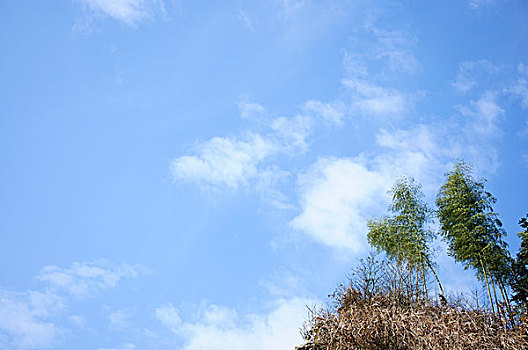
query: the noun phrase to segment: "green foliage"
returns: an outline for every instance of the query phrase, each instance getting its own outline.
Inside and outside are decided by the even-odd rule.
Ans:
[[[511,287],[514,293],[512,299],[525,308],[528,308],[528,215],[519,221],[520,226],[525,229],[524,231],[517,233],[521,240],[520,248],[513,266],[513,279]]]
[[[392,195],[392,203],[388,209],[393,215],[378,219],[369,220],[367,224],[369,231],[367,237],[370,244],[379,251],[385,252],[388,257],[398,263],[405,263],[411,268],[422,267],[424,264],[431,263],[431,253],[428,246],[428,242],[434,238],[433,232],[427,229],[427,225],[431,219],[431,212],[423,200],[423,195],[418,184],[414,180],[403,177],[399,179],[389,193]]]
[[[506,242],[502,239],[506,234],[499,219],[491,206],[497,201],[490,193],[484,190],[484,181],[474,179],[471,174],[472,168],[466,163],[460,161],[455,164],[453,171],[447,173],[446,181],[441,187],[436,200],[438,208],[437,214],[440,222],[440,232],[448,244],[448,254],[458,262],[463,263],[466,269],[471,268],[477,271],[477,276],[482,279],[485,275],[484,265],[498,280],[503,281],[509,273],[510,258]]]

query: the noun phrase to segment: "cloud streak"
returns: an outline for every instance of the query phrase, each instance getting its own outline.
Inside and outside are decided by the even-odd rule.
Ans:
[[[71,267],[66,269],[51,265],[44,267],[40,272],[38,279],[47,283],[53,288],[59,290],[63,290],[76,297],[84,297],[91,296],[106,289],[115,287],[119,281],[125,278],[135,278],[138,274],[136,268],[125,264],[115,267],[107,267],[100,263],[86,262],[74,262]]]
[[[413,100],[407,95],[399,90],[375,85],[363,80],[355,79],[345,79],[342,84],[351,90],[352,94],[352,100],[351,107],[352,111],[356,110],[360,113],[367,116],[388,117],[401,115],[408,111],[413,106]]]
[[[153,19],[157,15],[164,12],[164,4],[162,0],[79,0],[90,16],[97,17],[108,17],[126,24],[132,26],[144,21]]]

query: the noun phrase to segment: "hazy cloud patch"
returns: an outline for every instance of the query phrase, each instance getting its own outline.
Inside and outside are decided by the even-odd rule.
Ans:
[[[329,125],[341,126],[343,123],[343,119],[345,115],[345,104],[341,102],[329,103],[324,103],[320,101],[314,100],[309,100],[304,104],[304,108],[308,113],[312,113],[316,116],[323,120],[323,122]]]
[[[64,330],[48,318],[54,315],[63,307],[61,299],[52,293],[45,292],[31,291],[24,293],[16,293],[0,289],[0,332],[7,334],[7,342],[10,348],[29,349],[39,349],[52,347],[64,334]]]
[[[75,0],[82,4],[89,18],[110,18],[124,23],[130,26],[152,19],[165,13],[165,9],[163,0]]]
[[[489,91],[481,95],[481,96],[478,100],[470,102],[470,107],[464,106],[459,106],[458,109],[460,113],[470,121],[468,124],[474,131],[483,136],[488,137],[497,136],[499,132],[498,119],[501,116],[506,112],[497,104],[497,94],[493,92]]]
[[[487,60],[479,60],[477,61],[465,61],[460,64],[458,70],[456,77],[452,84],[453,88],[458,91],[464,93],[479,87],[485,87],[490,84],[490,81],[501,69]]]
[[[279,299],[273,302],[269,311],[260,313],[250,313],[242,315],[235,310],[221,305],[209,304],[203,305],[197,313],[196,320],[186,320],[181,317],[178,309],[169,303],[156,309],[155,313],[158,320],[184,342],[182,349],[187,350],[212,350],[227,349],[240,350],[253,349],[257,350],[276,349],[289,349],[303,342],[298,329],[306,317],[306,305],[313,304],[312,300],[294,297],[287,299]]]
[[[496,0],[469,0],[469,4],[470,8],[474,10],[478,10],[484,7],[493,5],[498,1]]]
[[[52,265],[47,266],[43,268],[37,278],[42,281],[46,282],[52,287],[58,290],[63,290],[76,297],[81,297],[90,296],[98,292],[106,289],[115,287],[119,281],[125,278],[136,278],[138,274],[137,268],[125,264],[113,267],[109,267],[102,263],[90,262],[74,262],[70,268],[62,268]]]
[[[367,81],[356,79],[345,79],[342,84],[351,90],[351,99],[352,97],[351,108],[352,111],[357,111],[362,114],[367,116],[388,117],[401,115],[408,111],[413,105],[413,99],[403,92],[393,88],[389,88],[375,85]]]
[[[99,348],[99,350],[135,350],[136,348],[136,346],[134,344],[130,343],[126,343],[122,345],[117,347],[107,348]]]

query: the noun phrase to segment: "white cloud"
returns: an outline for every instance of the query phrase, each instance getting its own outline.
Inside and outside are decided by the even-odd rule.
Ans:
[[[279,298],[296,297],[300,291],[307,290],[304,282],[312,277],[309,271],[295,271],[295,273],[281,266],[280,268],[270,275],[260,280],[258,284],[265,288],[270,295]]]
[[[280,11],[280,15],[285,18],[291,17],[297,13],[301,10],[307,5],[309,1],[307,0],[275,0],[275,1],[279,6]]]
[[[383,30],[368,23],[365,28],[373,35],[375,40],[374,57],[385,62],[385,74],[400,72],[411,73],[419,71],[421,69],[421,65],[414,55],[412,48],[416,43],[416,39],[401,31],[387,30]]]
[[[176,308],[170,304],[159,307],[156,311],[156,316],[162,324],[184,340],[183,350],[244,350],[249,349],[260,350],[291,349],[303,342],[299,332],[299,328],[305,320],[306,312],[306,306],[314,303],[308,299],[294,297],[287,299],[278,299],[273,303],[273,307],[269,312],[240,315],[233,309],[212,304],[206,305],[199,311],[197,320],[191,321],[182,320]]]
[[[170,164],[172,177],[175,182],[185,182],[194,183],[205,189],[216,189],[224,187],[235,189],[244,186],[257,184],[258,190],[262,193],[270,193],[277,198],[285,196],[274,189],[267,191],[263,191],[263,182],[258,180],[266,169],[278,169],[277,163],[268,162],[272,157],[278,155],[295,156],[309,151],[311,139],[317,127],[324,125],[342,126],[345,116],[355,114],[385,118],[404,115],[414,107],[417,95],[404,92],[375,82],[380,80],[386,83],[386,75],[399,71],[414,72],[420,67],[411,50],[415,40],[401,32],[381,30],[370,24],[361,28],[374,38],[375,44],[370,46],[364,56],[359,57],[361,62],[373,60],[384,67],[378,77],[370,76],[365,66],[361,69],[362,73],[348,78],[342,82],[346,89],[344,98],[328,103],[315,100],[309,100],[301,106],[301,110],[291,118],[282,116],[271,119],[271,114],[260,104],[243,99],[237,103],[241,116],[254,122],[258,128],[258,132],[247,131],[245,135],[232,137],[215,137],[207,141],[197,143],[193,153],[175,158]],[[300,1],[281,1],[280,5],[283,10],[289,12],[299,10],[312,2]],[[286,208],[284,200],[272,200],[280,206]],[[346,66],[351,55],[347,52],[345,56],[345,68],[349,71]],[[371,45],[367,39],[364,44]]]
[[[458,70],[457,75],[452,85],[455,90],[462,92],[467,92],[485,83],[489,83],[490,76],[491,77],[499,72],[500,69],[487,60],[480,60],[478,61],[466,61],[460,64]]]
[[[137,272],[134,267],[124,264],[112,268],[104,266],[100,263],[82,262],[74,262],[70,268],[64,269],[51,265],[43,268],[37,278],[50,284],[53,288],[62,289],[74,296],[78,297],[89,296],[100,291],[110,288],[115,287],[120,280],[124,278],[132,278],[137,276]]]
[[[28,349],[37,349],[48,348],[54,345],[63,334],[65,332],[54,323],[46,319],[62,308],[62,302],[58,297],[50,293],[43,293],[36,291],[30,291],[26,293],[16,293],[10,292],[0,289],[0,331],[4,332],[9,336],[7,341],[11,348]]]
[[[86,323],[85,319],[81,316],[77,315],[73,315],[68,318],[78,327],[81,328],[81,329],[86,327]]]
[[[226,138],[216,137],[197,146],[198,156],[185,156],[179,157],[171,162],[171,169],[174,181],[180,181],[179,180],[198,183],[199,185],[212,186],[225,185],[232,188],[236,188],[241,184],[246,184],[248,180],[255,177],[258,173],[258,166],[264,159],[277,152],[277,146],[270,140],[258,134],[251,134],[250,132],[244,141],[233,138]]]
[[[264,107],[257,103],[245,101],[237,102],[242,117],[251,119],[261,129],[260,133],[248,131],[244,135],[236,137],[216,137],[204,142],[198,142],[194,148],[195,155],[184,155],[173,160],[170,165],[172,177],[175,182],[189,182],[194,183],[206,189],[217,189],[225,186],[233,189],[250,184],[259,183],[259,179],[266,178],[266,172],[270,169],[277,169],[281,173],[285,173],[272,164],[264,164],[270,157],[281,154],[294,155],[306,152],[309,147],[308,137],[313,133],[314,117],[299,114],[290,118],[284,117],[270,118]]]
[[[520,78],[517,82],[509,91],[511,93],[515,96],[519,97],[521,101],[522,106],[524,109],[528,109],[528,80],[524,79],[525,78]]]
[[[155,315],[158,320],[166,327],[170,329],[170,330],[174,332],[178,332],[180,328],[182,320],[181,320],[178,309],[170,303],[159,307],[155,311]]]
[[[459,112],[470,121],[469,126],[480,135],[491,137],[498,134],[500,131],[497,125],[499,116],[503,115],[505,111],[497,104],[497,95],[493,92],[487,91],[476,101],[471,101],[471,106],[470,108],[463,106],[458,107]]]
[[[364,58],[356,52],[352,52],[345,50],[343,57],[343,67],[345,71],[345,76],[348,77],[361,78],[363,79],[368,76],[368,69]]]
[[[523,160],[526,164],[528,167],[528,153],[526,153],[521,156]]]
[[[477,10],[485,6],[489,6],[495,4],[496,0],[469,0],[469,5],[472,9]]]
[[[99,348],[99,350],[135,350],[136,348],[136,346],[134,344],[130,343],[126,343],[122,345],[117,347],[107,348]]]
[[[421,71],[421,65],[415,56],[413,50],[417,40],[412,36],[400,31],[383,30],[376,26],[377,17],[368,16],[364,21],[364,25],[356,27],[357,32],[353,40],[353,46],[345,52],[343,62],[346,74],[342,82],[350,94],[351,100],[347,105],[351,114],[356,113],[368,116],[387,117],[401,116],[413,108],[420,92],[412,93],[405,92],[391,85],[391,82],[398,82],[404,76]]]
[[[77,0],[82,3],[92,16],[100,17],[100,16],[113,18],[114,19],[123,22],[128,25],[134,25],[140,22],[151,19],[157,14],[164,12],[164,5],[163,0]]]
[[[351,110],[357,110],[366,115],[383,116],[394,116],[401,115],[410,109],[413,105],[413,99],[408,96],[404,93],[396,89],[383,87],[375,85],[363,80],[355,79],[345,79],[342,84],[352,90],[352,97]]]
[[[11,292],[0,288],[0,348],[5,342],[6,348],[33,349],[40,349],[52,347],[61,341],[64,336],[69,333],[68,329],[58,325],[67,320],[67,324],[82,328],[86,327],[84,318],[79,315],[65,315],[66,305],[69,300],[59,292],[65,292],[74,296],[87,296],[101,290],[116,286],[121,279],[128,277],[134,277],[138,274],[135,269],[127,265],[121,265],[114,268],[106,268],[98,263],[75,263],[68,269],[62,269],[55,266],[45,266],[36,278],[48,284],[44,291],[30,290],[26,292]]]
[[[264,169],[260,170],[257,181],[256,188],[260,195],[262,201],[272,207],[283,210],[291,209],[292,205],[288,197],[280,189],[285,185],[289,179],[291,174],[275,166],[271,166]]]
[[[477,173],[489,173],[495,170],[496,156],[488,135],[478,138],[469,126],[473,125],[466,120],[444,120],[438,125],[417,125],[409,129],[380,130],[375,139],[380,147],[376,153],[367,154],[363,153],[355,158],[321,158],[304,174],[298,176],[298,191],[301,212],[290,223],[291,227],[305,234],[321,244],[343,252],[360,253],[366,250],[367,219],[379,216],[386,212],[387,192],[399,176],[412,176],[423,185],[423,191],[429,199],[433,199],[443,178],[444,173],[456,158],[462,158],[475,164]],[[480,103],[475,103],[475,108],[490,117],[498,112],[486,96]]]
[[[384,198],[385,191],[389,188],[391,180],[386,175],[368,169],[361,159],[324,158],[317,161],[308,172],[299,178],[300,201],[302,212],[289,223],[293,228],[303,231],[315,240],[330,247],[350,250],[356,253],[364,251],[366,246],[366,219],[373,208],[378,208],[380,203],[385,203]]]
[[[240,9],[239,8],[238,19],[240,20],[244,23],[249,30],[254,30],[253,24],[251,19],[247,13],[244,10]]]
[[[308,100],[304,105],[304,109],[308,112],[312,112],[318,117],[322,119],[326,124],[340,126],[343,124],[343,118],[345,114],[345,106],[342,102],[330,103],[324,103],[319,101],[313,100]]]
[[[243,118],[249,118],[258,117],[264,113],[266,111],[264,107],[258,103],[252,102],[246,100],[242,100],[236,103],[239,109],[240,113]]]
[[[358,25],[355,29],[356,32],[352,39],[353,46],[348,49],[345,53],[344,62],[345,71],[348,73],[347,77],[360,78],[370,77],[382,81],[386,81],[400,77],[403,74],[410,74],[420,72],[422,68],[420,63],[414,54],[413,49],[417,42],[416,38],[403,31],[381,29],[376,24],[378,17],[372,14],[363,18],[363,25]],[[376,70],[369,72],[368,67],[376,67]]]
[[[437,186],[446,168],[446,159],[456,159],[456,154],[453,150],[450,139],[442,137],[443,133],[443,129],[422,125],[418,125],[408,130],[397,129],[390,132],[386,130],[381,129],[376,137],[376,141],[378,145],[385,148],[382,152],[375,157],[372,161],[378,171],[391,178],[392,183],[397,178],[403,176],[410,176],[414,178],[423,185],[423,189],[425,193],[432,196],[436,194]],[[439,144],[440,138],[443,143],[441,147]]]
[[[294,152],[296,153],[301,152],[305,152],[308,148],[307,137],[311,134],[312,128],[312,119],[306,116],[298,115],[292,118],[281,117],[277,118],[271,122],[271,127],[274,131],[274,136],[279,140],[278,144],[284,153]]]
[[[130,326],[129,319],[130,317],[133,313],[133,311],[128,309],[122,309],[112,313],[108,316],[109,324],[110,328],[116,329],[119,330],[123,330],[129,327]]]
[[[528,67],[523,64],[519,64],[517,68],[517,75],[518,77],[516,82],[510,87],[506,89],[506,93],[509,93],[517,97],[521,100],[521,104],[524,109],[528,109]]]
[[[481,132],[476,130],[483,128],[482,124],[476,124],[474,118],[445,118],[437,123],[432,123],[425,125],[417,125],[408,129],[380,130],[376,138],[378,145],[387,148],[376,155],[371,161],[375,164],[375,168],[385,173],[392,173],[394,177],[405,175],[414,177],[422,184],[425,194],[433,198],[443,178],[443,173],[448,170],[454,160],[460,158],[472,163],[475,168],[475,172],[483,176],[493,173],[497,166],[497,153],[493,143],[500,131],[499,125],[493,127],[498,131],[494,133]],[[495,107],[487,107],[487,97],[480,104],[476,104],[471,108],[480,108],[491,114]]]

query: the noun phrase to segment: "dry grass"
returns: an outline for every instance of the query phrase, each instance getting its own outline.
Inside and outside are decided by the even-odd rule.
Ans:
[[[314,312],[303,332],[306,344],[295,348],[301,350],[388,349],[436,349],[440,350],[475,349],[483,350],[492,349],[528,349],[528,323],[526,315],[495,318],[488,310],[472,306],[472,304],[460,299],[454,299],[442,305],[436,302],[428,301],[424,298],[408,298],[408,294],[397,293],[392,290],[384,288],[377,289],[375,293],[365,293],[366,289],[358,288],[357,277],[347,288],[343,288],[333,295],[336,300],[336,307],[325,310]]]

